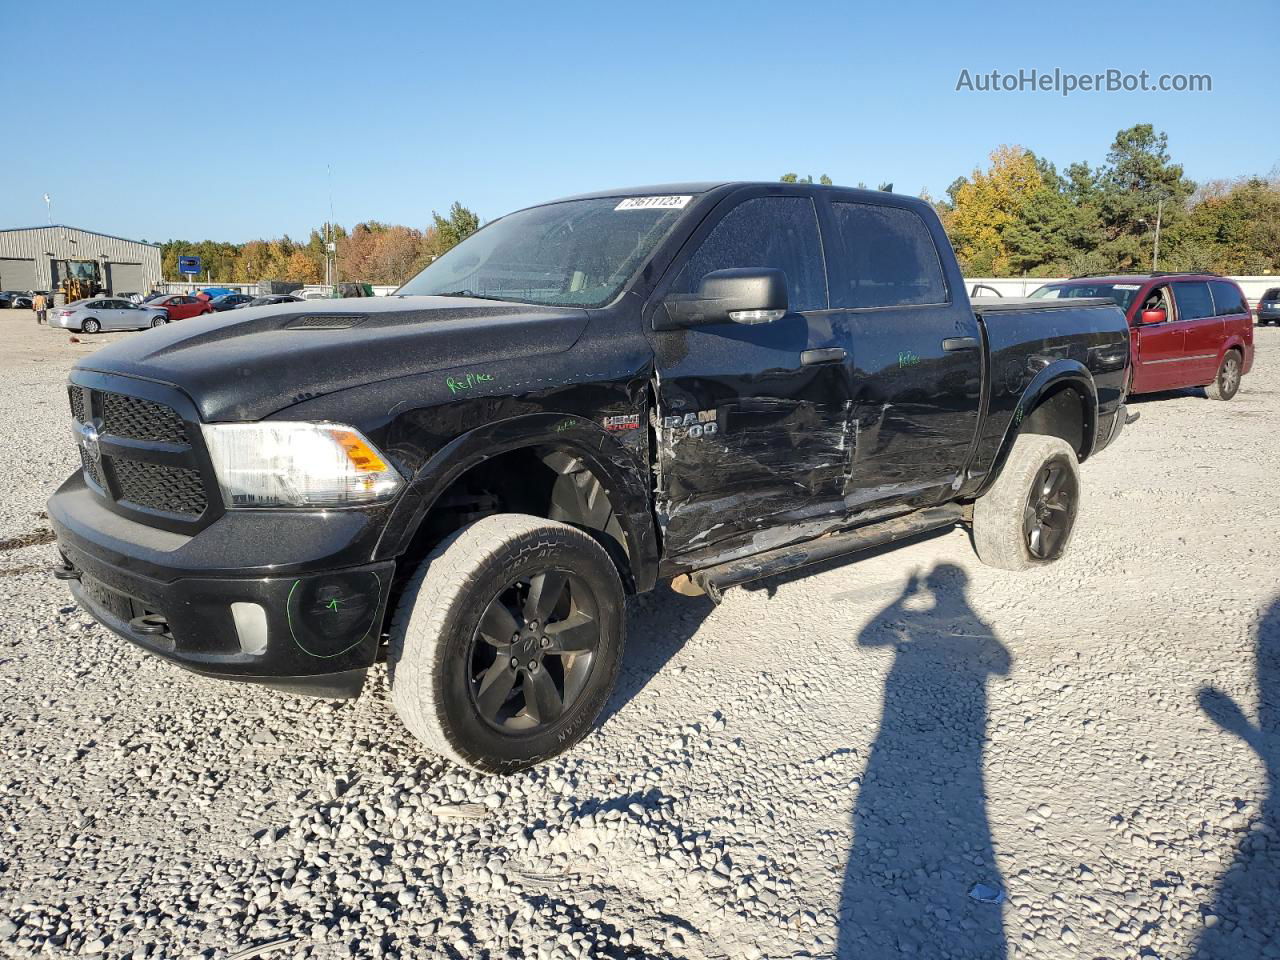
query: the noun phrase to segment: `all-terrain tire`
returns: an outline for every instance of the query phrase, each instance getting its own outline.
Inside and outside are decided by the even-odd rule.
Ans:
[[[587,533],[563,523],[522,514],[498,514],[478,520],[445,539],[425,560],[406,587],[393,618],[388,661],[391,695],[395,710],[408,729],[429,749],[467,767],[486,772],[515,772],[567,750],[589,732],[613,688],[622,657],[625,628],[625,594],[616,567],[603,547]],[[578,693],[556,721],[523,731],[498,729],[483,716],[478,705],[473,660],[484,641],[480,634],[481,619],[512,583],[547,571],[561,572],[575,579],[590,596],[598,629],[598,642],[577,685]]]
[[[1238,393],[1242,378],[1242,358],[1240,352],[1235,349],[1230,349],[1225,353],[1217,373],[1213,381],[1205,387],[1206,394],[1210,399],[1229,401]]]
[[[1077,456],[1070,445],[1060,438],[1037,434],[1022,434],[1016,438],[1010,454],[992,487],[975,502],[972,528],[974,545],[979,558],[987,565],[1007,570],[1020,571],[1054,562],[1062,557],[1069,546],[1078,510],[1080,485]],[[1046,483],[1057,483],[1059,495],[1044,502]],[[1051,535],[1042,524],[1056,523]],[[1038,551],[1036,528],[1040,531]]]

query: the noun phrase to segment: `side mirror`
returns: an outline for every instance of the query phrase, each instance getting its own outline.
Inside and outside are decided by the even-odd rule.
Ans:
[[[655,323],[656,329],[671,329],[726,322],[749,324],[769,323],[784,316],[789,310],[786,276],[780,269],[754,267],[717,270],[703,276],[695,293],[669,296],[664,302],[666,317],[660,312]]]
[[[1140,323],[1144,324],[1153,324],[1164,323],[1167,319],[1166,309],[1160,308],[1141,311]]]

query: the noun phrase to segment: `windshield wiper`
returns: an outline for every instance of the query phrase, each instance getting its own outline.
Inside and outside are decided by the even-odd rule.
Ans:
[[[503,298],[479,295],[469,290],[463,290],[443,292],[435,295],[443,296],[458,297],[462,297],[500,302],[512,302]]]

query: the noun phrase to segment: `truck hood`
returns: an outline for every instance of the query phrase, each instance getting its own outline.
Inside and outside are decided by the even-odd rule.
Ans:
[[[211,314],[148,330],[104,347],[75,365],[79,369],[136,377],[176,385],[192,399],[206,422],[259,420],[292,404],[358,385],[448,368],[563,352],[576,342],[588,322],[587,310],[546,307],[465,298],[421,296],[364,298],[276,304]]]

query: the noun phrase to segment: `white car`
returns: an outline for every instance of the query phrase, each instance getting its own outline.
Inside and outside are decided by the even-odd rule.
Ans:
[[[127,300],[110,297],[97,297],[78,301],[53,309],[49,325],[90,334],[114,330],[134,330],[161,326],[169,322],[168,314],[163,308],[137,304]]]

